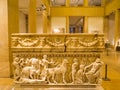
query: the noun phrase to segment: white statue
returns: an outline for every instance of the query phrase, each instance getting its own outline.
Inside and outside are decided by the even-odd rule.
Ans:
[[[40,84],[44,84],[49,83],[47,84],[55,83],[53,84],[62,83],[66,84],[71,82],[69,81],[66,82],[66,75],[71,74],[72,74],[72,82],[71,84],[83,84],[87,83],[94,84],[99,84],[101,81],[100,73],[101,67],[103,64],[103,62],[99,59],[101,58],[96,58],[96,60],[89,65],[85,62],[88,62],[88,58],[87,60],[82,60],[81,64],[79,65],[78,59],[74,58],[73,61],[72,65],[70,64],[71,65],[70,69],[69,68],[67,68],[68,60],[64,58],[61,62],[59,61],[57,61],[57,63],[59,62],[59,65],[52,61],[54,60],[52,58],[50,61],[47,59],[47,55],[43,55],[42,61],[36,58],[29,58],[15,57],[13,62],[14,68],[14,76],[16,83],[21,83]],[[54,65],[50,68],[49,64],[52,65]],[[68,77],[67,79],[71,79],[71,78]],[[55,76],[59,76],[58,78]]]
[[[31,58],[30,60],[31,64],[31,66],[25,66],[22,70],[21,75],[22,73],[22,78],[33,79],[38,79],[40,74],[39,60],[35,58]]]
[[[94,62],[89,65],[85,67],[85,74],[88,80],[88,83],[98,83],[100,78],[100,73],[101,67],[103,64],[103,62],[99,59],[101,58],[96,58],[95,62]],[[91,70],[86,70],[89,68]]]
[[[78,59],[74,58],[72,66],[72,80],[73,82],[71,83],[75,83],[75,77],[78,65]]]
[[[23,68],[21,74],[22,74],[22,78],[33,79],[34,79],[34,76],[33,76],[35,72],[35,68],[31,66],[27,66]]]
[[[75,84],[83,84],[84,82],[84,75],[85,77],[84,73],[84,69],[85,65],[81,64],[79,67],[79,69],[76,74],[75,79]]]
[[[25,59],[24,58],[20,58],[20,68],[23,69],[26,65]]]
[[[39,59],[35,58],[31,58],[30,60],[31,64],[31,66],[35,68],[34,72],[35,74],[34,75],[34,79],[39,79],[40,75],[40,70]]]
[[[20,59],[17,57],[15,57],[13,62],[14,70],[14,77],[15,81],[19,81],[20,79],[21,72],[20,63]]]
[[[43,81],[44,80],[45,81],[47,77],[47,72],[48,64],[53,64],[52,60],[50,63],[47,59],[47,55],[43,55],[43,58],[40,63],[43,67],[43,69],[41,73],[41,77]]]
[[[46,84],[46,82],[42,80],[36,79],[23,78],[21,78],[21,82],[19,83],[30,84]]]
[[[62,80],[65,85],[67,83],[65,79],[65,74],[67,70],[67,66],[68,60],[66,59],[64,59],[61,64],[61,65],[53,68],[49,68],[47,69],[48,73],[47,79],[48,83],[51,83],[49,79],[51,76],[53,81],[56,85],[57,83],[57,81],[55,79],[55,75],[62,74]],[[61,77],[60,76],[60,78],[61,78]]]

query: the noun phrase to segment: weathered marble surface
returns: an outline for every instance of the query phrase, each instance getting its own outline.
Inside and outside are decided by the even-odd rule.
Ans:
[[[102,34],[12,34],[11,43],[12,46],[11,46],[13,50],[20,51],[18,50],[22,50],[24,51],[28,50],[33,51],[31,50],[38,51],[44,51],[53,52],[57,51],[56,52],[60,51],[64,52],[71,51],[69,52],[74,51],[102,51],[104,48],[104,35]]]
[[[14,73],[15,83],[32,85],[37,84],[41,85],[42,84],[49,85],[54,84],[52,85],[57,85],[61,84],[66,85],[70,84],[73,85],[79,84],[77,85],[90,85],[94,84],[97,85],[101,84],[102,79],[101,78],[101,68],[103,64],[103,63],[100,57],[101,57],[101,53],[104,49],[104,35],[102,34],[12,34],[11,41],[11,46],[13,58]]]
[[[59,59],[53,60],[56,58],[50,58],[48,59],[47,55],[43,55],[42,59],[36,58],[31,57],[33,58],[14,57],[13,63],[14,69],[14,78],[16,83],[21,83],[38,84],[61,84],[59,83],[68,84],[87,84],[100,84],[101,82],[101,73],[100,75],[102,65],[104,64],[100,59],[99,57],[93,57],[95,58],[88,57],[87,58],[83,57],[82,58],[81,60],[78,58],[68,57],[64,58],[65,57],[58,57],[61,59],[57,60]],[[91,58],[91,60],[89,59]]]

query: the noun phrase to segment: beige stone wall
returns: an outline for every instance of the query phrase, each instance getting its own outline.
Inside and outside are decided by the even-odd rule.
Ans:
[[[103,17],[88,17],[88,33],[93,33],[97,31],[99,33],[103,33],[103,24],[104,26],[103,19],[104,21]]]
[[[62,29],[62,27],[65,31],[66,33],[66,17],[52,17],[51,20],[51,29],[52,29],[51,33],[54,33],[52,31],[55,29]]]
[[[9,63],[9,53],[8,38],[8,19],[7,15],[8,17],[7,12],[7,0],[0,0],[0,77],[9,77],[10,76]]]
[[[43,16],[41,15],[37,15],[37,19],[36,23],[37,21],[36,25],[37,23],[37,28],[36,33],[43,33],[43,28],[42,23],[43,21],[42,20]]]

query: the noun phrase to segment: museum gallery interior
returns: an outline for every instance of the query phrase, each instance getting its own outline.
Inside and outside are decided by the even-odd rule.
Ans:
[[[0,0],[0,90],[120,90],[120,29],[120,0]]]

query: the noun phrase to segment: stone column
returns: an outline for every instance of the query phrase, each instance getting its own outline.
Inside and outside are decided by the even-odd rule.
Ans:
[[[47,18],[48,23],[47,27],[48,25],[47,29],[47,33],[52,33],[51,29],[52,31],[51,24],[51,17],[49,15]]]
[[[105,6],[106,4],[106,0],[101,0],[101,6]]]
[[[48,23],[47,17],[47,13],[46,10],[43,10],[42,13],[42,21],[43,33],[47,33]]]
[[[105,40],[108,40],[109,36],[108,37],[109,29],[109,20],[108,16],[105,16],[104,19],[104,30],[103,31],[105,36]]]
[[[66,0],[66,7],[69,7],[70,5],[70,0]]]
[[[119,10],[116,10],[115,13],[115,29],[114,42],[116,46],[117,42],[118,38],[119,40],[119,33],[120,35],[119,31],[120,33],[119,28],[120,22],[119,21],[120,17],[119,19],[120,15]]]
[[[9,60],[9,47],[8,49],[9,45],[8,38],[9,37],[8,32],[8,13],[7,0],[0,0],[0,40],[1,38],[0,43],[0,78],[9,77],[10,75]]]
[[[65,33],[69,33],[69,16],[66,16],[66,29]],[[66,0],[66,7],[69,7],[70,5],[70,0]]]
[[[31,33],[36,33],[36,25],[37,27],[36,22],[36,0],[29,0],[29,7],[28,20],[28,32]]]
[[[19,11],[18,8],[19,10],[18,5],[18,0],[8,0],[8,25],[10,33],[19,33]]]
[[[86,15],[84,18],[83,24],[84,22],[83,26],[84,24],[83,33],[88,33],[88,17]]]
[[[12,74],[12,56],[10,52],[11,52],[10,45],[10,37],[11,33],[17,33],[19,32],[19,28],[18,28],[19,26],[18,19],[19,21],[18,16],[18,0],[0,0],[0,39],[1,37],[0,46],[0,78],[10,77]]]
[[[69,16],[66,16],[66,31],[64,32],[69,33]]]
[[[88,33],[88,17],[86,15],[84,18],[84,22],[83,26],[84,24],[83,33]],[[88,7],[88,0],[84,0],[84,7]]]
[[[11,34],[14,33],[19,33],[19,11],[18,4],[18,0],[0,0],[0,2],[4,1],[2,2],[8,1],[6,4],[5,6],[5,3],[4,2],[4,7],[7,6],[5,7],[9,10],[8,11],[7,15],[5,14],[4,13],[7,11],[5,10],[6,11],[2,14],[4,14],[5,15],[1,15],[0,16],[2,16],[5,22],[6,18],[5,20],[4,18],[8,16],[8,20],[7,18],[8,22],[8,23],[7,25],[6,23],[6,28],[8,24],[8,28],[9,29],[5,31],[4,29],[4,33],[5,32],[9,35],[5,35],[4,34],[6,40],[7,38],[9,39],[7,40],[2,41],[7,43],[4,44],[7,44],[3,46],[6,47],[5,51],[3,52],[8,51],[2,55],[5,55],[3,57],[8,59],[8,60],[10,64],[10,69],[9,72],[10,70],[10,75],[12,78],[13,74],[13,65],[12,64],[13,60],[11,52],[11,47],[10,49],[11,45],[11,41],[10,43],[11,39]],[[7,75],[8,77],[9,74],[5,72],[5,74],[4,72],[5,76]],[[9,58],[6,56],[9,52]],[[7,45],[8,43],[9,49],[6,48],[8,48]],[[6,69],[9,69],[9,68],[8,66]],[[0,19],[2,22],[4,21],[2,20]],[[7,64],[8,63],[4,64],[7,65]],[[1,55],[0,57],[2,57]],[[3,63],[2,65],[4,65]]]
[[[88,7],[88,0],[84,0],[84,7]]]

